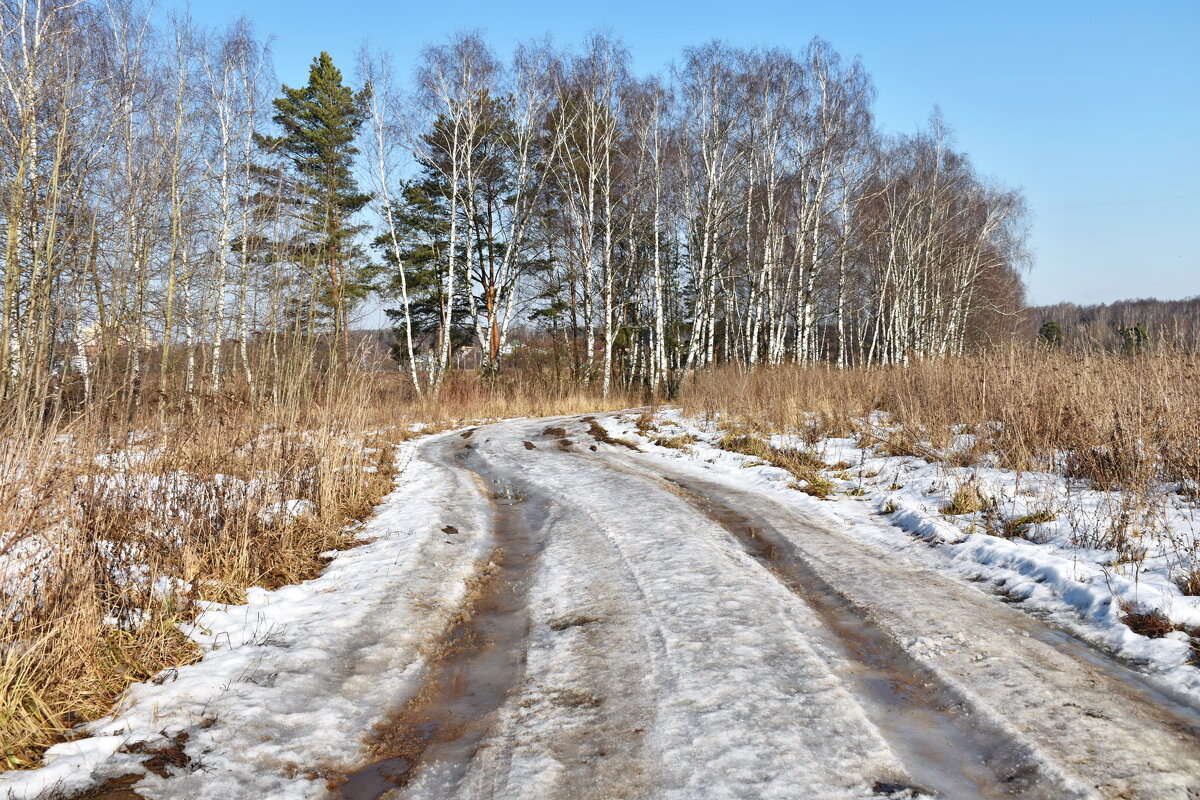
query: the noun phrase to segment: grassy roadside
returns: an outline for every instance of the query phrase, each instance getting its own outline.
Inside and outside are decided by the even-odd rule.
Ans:
[[[1127,357],[1106,354],[1082,356],[1031,348],[952,360],[919,362],[903,367],[840,370],[823,367],[785,367],[758,371],[717,370],[701,375],[684,389],[680,401],[686,415],[705,417],[716,415],[753,432],[795,432],[812,442],[835,436],[876,436],[889,453],[970,465],[987,453],[996,456],[1002,468],[1020,471],[1047,471],[1089,481],[1100,489],[1138,490],[1164,481],[1190,491],[1200,485],[1200,359],[1194,356],[1168,354]],[[887,430],[866,430],[860,422],[878,410],[888,413]],[[957,436],[971,433],[970,449],[958,447]]]
[[[724,434],[717,446],[788,470],[799,479],[794,487],[823,498],[829,494],[831,477],[845,483],[844,495],[878,494],[884,515],[899,510],[891,493],[906,488],[896,481],[905,459],[927,462],[937,478],[921,483],[923,494],[942,498],[932,513],[1004,539],[1051,545],[1106,574],[1122,622],[1134,632],[1153,639],[1181,632],[1191,641],[1190,664],[1200,664],[1200,632],[1190,603],[1172,604],[1172,586],[1186,597],[1200,596],[1200,539],[1195,535],[1200,508],[1200,359],[1173,353],[1076,356],[1039,348],[894,368],[845,370],[789,367],[751,372],[729,370],[700,376],[681,397],[685,417],[715,421]],[[853,449],[871,467],[824,463],[829,450]],[[780,448],[775,433],[794,444]]]
[[[545,383],[525,375],[485,382],[470,374],[452,374],[438,398],[414,398],[399,374],[356,375],[255,407],[228,397],[207,401],[188,412],[150,409],[132,422],[94,413],[32,435],[14,425],[0,436],[0,737],[0,770],[36,767],[44,749],[69,737],[74,726],[106,715],[127,686],[197,659],[201,653],[178,628],[195,617],[200,601],[243,602],[247,586],[277,588],[316,576],[327,562],[322,553],[354,545],[351,524],[365,518],[395,483],[395,446],[419,430],[425,434],[464,420],[577,413],[628,406],[634,400],[620,395],[605,402],[586,389]]]
[[[42,750],[67,736],[74,725],[105,715],[129,683],[150,679],[165,668],[188,663],[200,655],[177,626],[194,618],[198,601],[240,602],[248,585],[274,588],[315,576],[326,562],[321,553],[352,544],[349,524],[366,516],[393,484],[395,430],[378,429],[363,385],[325,394],[320,403],[284,403],[261,409],[225,405],[177,418],[116,426],[109,420],[83,418],[36,438],[0,440],[0,600],[5,606],[0,628],[0,766],[11,769],[35,766]]]

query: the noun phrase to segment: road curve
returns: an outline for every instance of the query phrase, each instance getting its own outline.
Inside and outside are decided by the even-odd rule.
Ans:
[[[480,428],[468,437],[436,437],[422,445],[419,457],[441,468],[468,473],[491,503],[493,554],[415,696],[398,699],[390,720],[369,736],[372,757],[346,769],[347,779],[336,791],[344,798],[696,799],[745,798],[1011,797],[1200,798],[1200,716],[1159,697],[1110,659],[977,589],[893,552],[879,551],[802,510],[593,438],[588,418],[506,421]]]

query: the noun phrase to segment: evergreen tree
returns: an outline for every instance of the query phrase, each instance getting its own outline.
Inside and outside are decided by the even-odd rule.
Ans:
[[[514,238],[519,172],[512,96],[496,97],[484,90],[471,100],[473,125],[463,144],[456,144],[455,118],[441,113],[422,136],[425,156],[417,159],[420,175],[404,187],[403,196],[392,207],[401,252],[399,264],[391,248],[390,233],[376,240],[392,277],[384,293],[396,294],[402,268],[410,296],[410,312],[416,337],[440,352],[444,337],[449,336],[450,352],[469,344],[473,335],[480,348],[482,372],[493,375],[500,368],[511,301],[519,279],[546,267],[546,261],[532,257]],[[453,324],[450,331],[442,330],[447,300],[441,276],[454,269]],[[458,233],[451,245],[451,215],[455,214]],[[404,320],[403,310],[388,310],[394,321]],[[452,175],[459,175],[457,185],[450,183]],[[463,161],[455,168],[454,158]]]
[[[360,191],[352,170],[354,156],[359,152],[353,143],[365,119],[368,90],[357,92],[345,85],[341,74],[326,51],[312,61],[307,85],[295,89],[283,84],[281,96],[272,101],[276,111],[272,119],[284,130],[280,137],[261,137],[262,143],[285,157],[295,173],[297,198],[309,238],[300,248],[299,256],[314,270],[314,280],[324,284],[317,299],[331,315],[336,338],[341,341],[344,357],[349,357],[348,309],[371,291],[375,271],[356,240],[365,226],[353,224],[353,218],[372,198]]]
[[[428,178],[424,181],[412,181],[405,184],[392,208],[400,250],[398,262],[388,234],[382,234],[374,241],[387,267],[387,278],[379,289],[386,298],[399,295],[400,271],[404,271],[410,299],[410,310],[416,349],[436,353],[442,319],[442,310],[447,304],[441,275],[451,265],[448,238],[448,205],[444,192],[435,180]],[[457,288],[452,300],[454,324],[450,333],[452,353],[469,344],[472,337],[469,303],[465,293],[469,288],[466,275],[459,274],[455,284]],[[400,324],[404,318],[403,309],[384,309],[392,323]],[[392,357],[403,365],[408,357],[398,345],[392,348]],[[397,326],[392,331],[398,339],[403,333]]]
[[[1118,328],[1118,333],[1122,341],[1122,350],[1125,354],[1134,355],[1140,353],[1149,341],[1149,334],[1142,323],[1138,322],[1135,326],[1125,327]]]
[[[1064,340],[1064,335],[1061,327],[1056,321],[1050,320],[1046,320],[1039,329],[1039,339],[1045,346],[1056,348],[1062,347]]]
[[[470,247],[471,253],[456,254],[455,263],[471,264],[469,272],[463,276],[469,289],[466,299],[482,352],[484,372],[493,373],[499,368],[501,339],[500,320],[507,293],[515,288],[512,284],[515,273],[524,273],[530,264],[518,263],[513,274],[503,274],[500,268],[512,244],[505,236],[510,231],[504,216],[512,210],[515,175],[510,146],[513,136],[511,98],[496,98],[485,90],[472,100],[476,107],[472,116],[479,121],[469,138],[471,178],[455,189],[444,178],[451,173],[450,159],[454,157],[453,120],[441,114],[423,137],[432,160],[418,160],[422,173],[422,184],[429,198],[436,198],[448,214],[450,193],[458,190],[464,206],[462,221],[465,225],[464,247]]]

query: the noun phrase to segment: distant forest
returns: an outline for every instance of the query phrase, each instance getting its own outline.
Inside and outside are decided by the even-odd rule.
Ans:
[[[1021,339],[1034,340],[1047,323],[1057,324],[1062,336],[1061,344],[1072,349],[1089,351],[1129,349],[1130,342],[1137,343],[1139,325],[1146,338],[1141,346],[1152,347],[1159,346],[1189,352],[1200,350],[1200,296],[1179,300],[1136,299],[1082,306],[1070,302],[1044,306],[1032,306],[1026,309],[1020,332]]]

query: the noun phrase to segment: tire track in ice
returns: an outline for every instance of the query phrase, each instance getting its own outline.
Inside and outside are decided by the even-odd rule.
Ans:
[[[510,703],[458,795],[462,798],[563,798],[567,800],[653,798],[654,766],[662,761],[644,739],[653,711],[653,691],[669,668],[661,630],[635,626],[636,644],[627,640],[630,619],[645,620],[643,596],[637,577],[604,529],[604,521],[586,507],[528,480],[521,472],[510,476],[526,489],[531,503],[540,503],[548,534],[542,564],[529,591],[533,620],[528,646],[525,681]],[[536,434],[526,431],[518,439],[492,434],[482,439],[480,453],[498,470],[512,472],[515,463],[557,458],[564,436],[551,427]],[[441,796],[421,794],[414,785],[409,797]],[[557,535],[565,527],[575,535]]]
[[[509,446],[497,457],[522,459],[509,465],[526,480],[572,506],[572,520],[557,521],[552,537],[595,537],[600,530],[622,553],[622,560],[640,587],[638,618],[626,621],[633,632],[652,624],[661,629],[674,680],[654,689],[655,725],[646,738],[663,756],[657,785],[642,798],[860,798],[878,795],[873,788],[906,780],[904,770],[835,675],[795,629],[792,609],[798,601],[732,544],[724,530],[656,482],[614,471],[602,463],[579,456],[588,451],[575,443],[546,448],[542,458],[529,460],[521,440],[530,440],[532,423],[507,423],[500,427]],[[560,797],[532,789],[522,797]]]
[[[701,468],[614,453],[631,467],[690,483],[725,506],[737,508],[753,527],[778,533],[823,581],[855,607],[866,611],[874,623],[925,667],[934,672],[946,688],[965,700],[975,715],[1035,751],[1041,761],[1071,777],[1090,797],[1194,799],[1200,796],[1200,715],[1147,688],[1145,681],[1123,676],[1125,670],[1106,657],[968,584],[948,577],[909,557],[883,551],[839,531],[829,521],[803,508],[804,499],[788,505],[768,494],[728,485]]]
[[[461,583],[481,549],[471,531],[479,529],[480,510],[462,497],[472,487],[464,474],[417,457],[405,470],[420,471],[420,478],[398,488],[362,530],[378,538],[339,556],[321,576],[304,584],[261,594],[254,603],[218,612],[216,622],[222,629],[211,657],[176,672],[176,681],[135,685],[126,701],[133,704],[104,723],[103,732],[120,742],[130,730],[137,735],[130,747],[95,766],[93,787],[75,794],[48,789],[45,797],[171,798],[181,800],[227,800],[232,797],[293,799],[325,797],[327,765],[351,760],[361,754],[359,735],[385,715],[387,701],[417,685],[422,664],[421,646],[452,617]],[[144,760],[176,742],[184,767],[145,772]],[[438,535],[435,531],[448,522],[462,529],[462,536]],[[398,618],[416,622],[402,627],[385,624]],[[138,699],[139,692],[154,692],[150,700]],[[112,775],[118,779],[96,787]]]
[[[1035,754],[1000,731],[980,726],[966,715],[962,700],[949,694],[934,674],[919,665],[857,609],[816,576],[791,545],[772,531],[758,528],[745,516],[705,494],[701,488],[673,478],[665,478],[671,488],[728,530],[753,559],[802,600],[824,622],[815,633],[833,653],[845,659],[852,679],[871,719],[916,781],[913,791],[962,800],[970,798],[1063,798],[1082,794],[1063,783],[1060,775],[1046,775]]]
[[[450,798],[568,798],[574,800],[654,797],[652,769],[662,758],[645,754],[646,715],[653,714],[653,696],[645,688],[663,683],[661,673],[671,671],[662,629],[632,628],[643,646],[618,640],[627,633],[620,620],[644,619],[649,602],[618,542],[603,534],[604,519],[520,478],[507,458],[514,454],[523,461],[540,455],[524,433],[518,442],[498,439],[495,446],[514,445],[500,458],[488,449],[496,430],[487,427],[472,441],[431,456],[517,488],[526,515],[548,531],[565,523],[595,536],[549,536],[550,557],[581,568],[548,577],[532,570],[526,600],[538,619],[536,629],[496,644],[523,658],[524,677],[510,680],[512,692],[490,693],[494,701],[455,721],[475,733],[465,737],[448,725],[443,705],[449,694],[470,695],[475,692],[471,665],[434,666],[426,682],[428,687],[396,713],[390,736],[397,753],[355,772],[342,791],[343,797]],[[544,432],[538,438],[549,452],[558,452],[563,436]],[[472,609],[466,614],[485,626],[494,609]],[[513,535],[516,519],[497,527],[499,544]],[[445,745],[443,737],[459,744],[448,752],[432,753],[426,744]],[[446,677],[457,668],[464,684],[448,691]],[[476,660],[481,653],[467,645],[455,662]],[[619,585],[627,589],[633,605],[613,590]],[[650,669],[643,657],[649,645]]]
[[[527,585],[543,545],[542,527],[535,516],[522,508],[526,498],[511,485],[494,478],[472,451],[475,445],[468,430],[458,442],[434,444],[434,455],[445,463],[461,462],[491,505],[491,536],[494,548],[469,581],[465,600],[440,640],[430,646],[424,678],[415,693],[366,736],[371,758],[339,780],[338,795],[345,800],[368,800],[397,796],[419,776],[426,782],[419,790],[423,796],[455,796],[481,743],[488,734],[503,703],[524,676],[524,641],[529,629]]]

